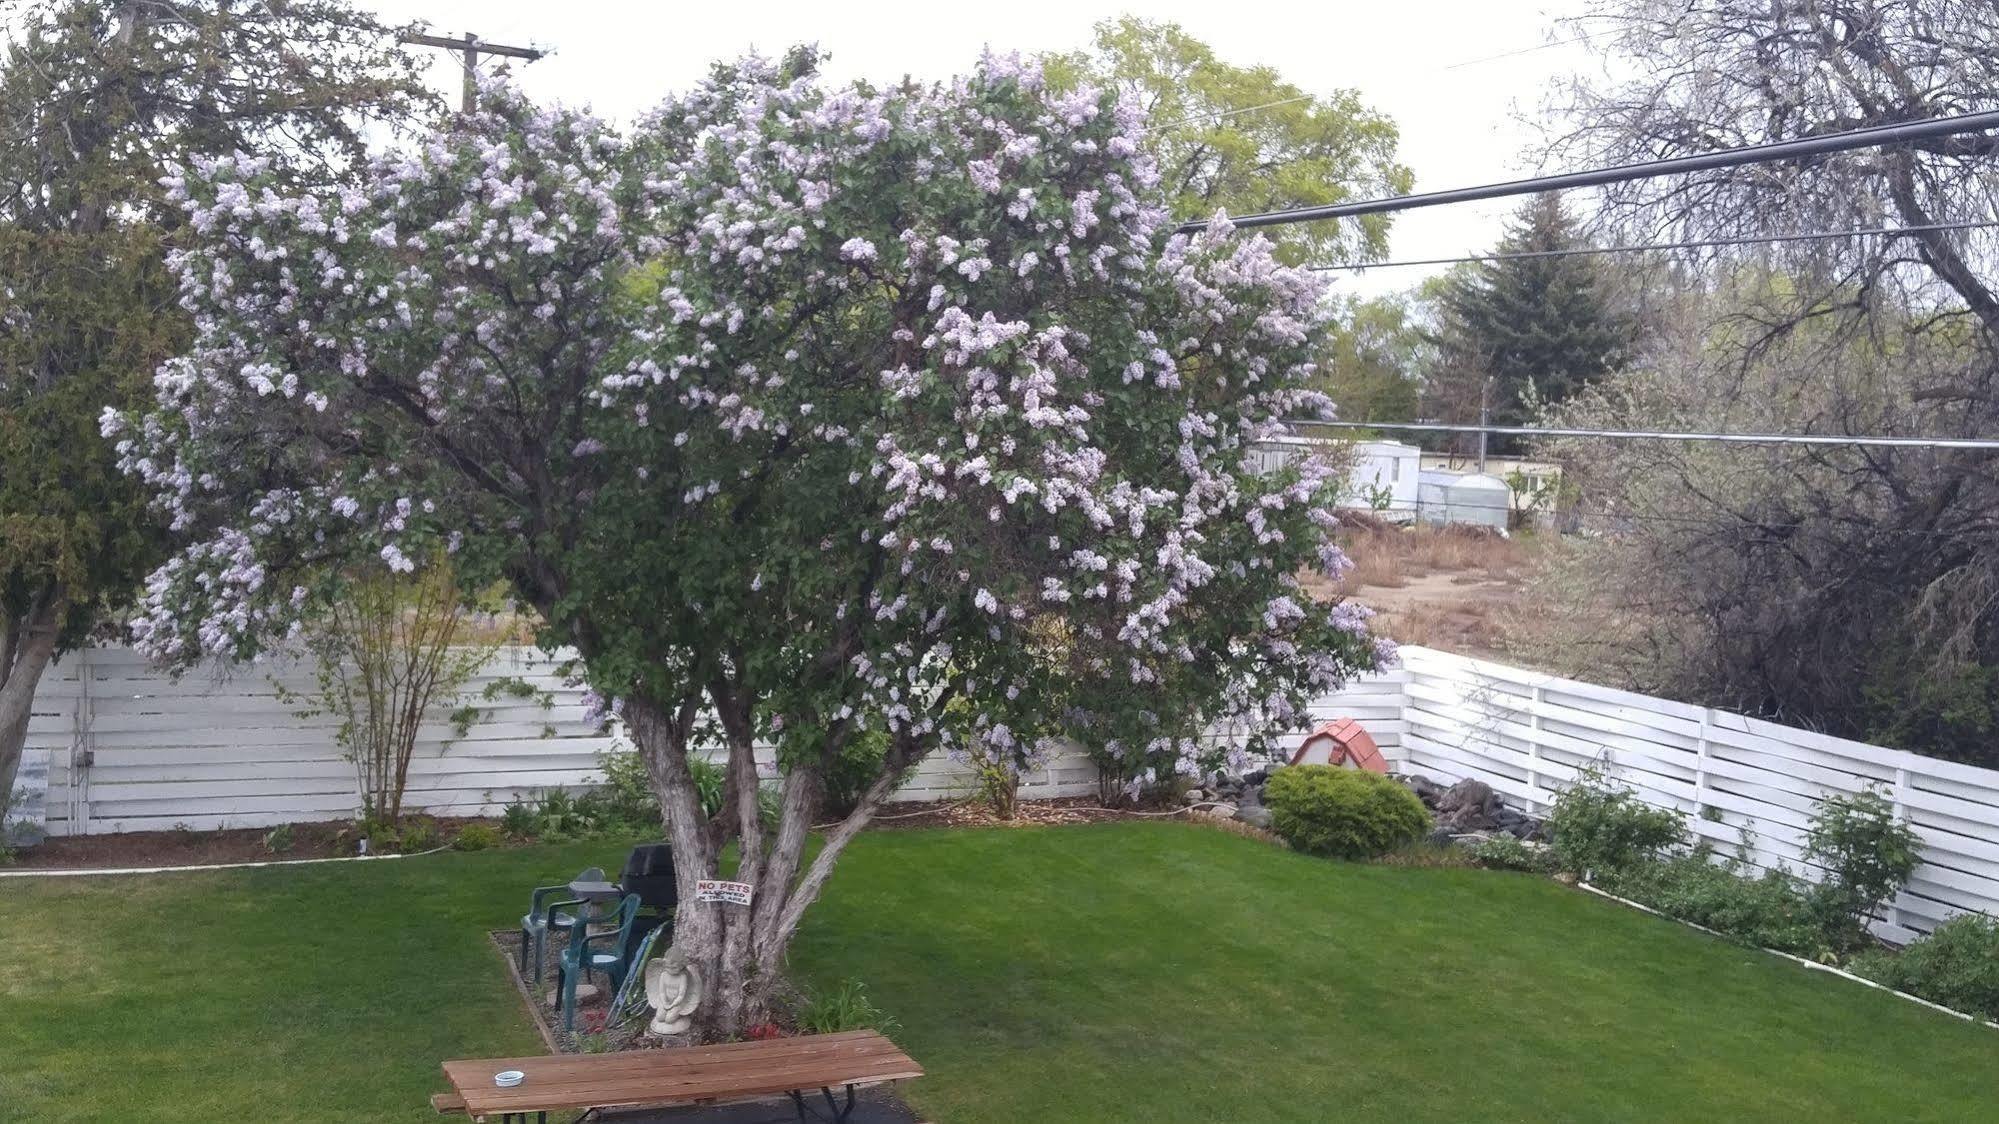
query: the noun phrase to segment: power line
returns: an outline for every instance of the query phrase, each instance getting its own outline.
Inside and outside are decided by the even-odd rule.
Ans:
[[[1619,29],[1611,28],[1596,32],[1588,33],[1567,39],[1549,41],[1535,45],[1502,52],[1447,65],[1438,69],[1448,71],[1527,54],[1556,47],[1578,44],[1609,34]]]
[[[1860,525],[1857,520],[1841,520],[1829,516],[1818,520],[1767,521],[1744,513],[1720,509],[1721,519],[1651,513],[1572,510],[1551,513],[1559,519],[1596,520],[1622,524],[1657,524],[1673,526],[1716,528],[1726,520],[1760,531],[1772,532],[1816,529],[1828,524],[1849,527]],[[1999,536],[1999,529],[1971,528],[1889,528],[1867,525],[1865,533],[1895,537],[1934,539],[1976,538],[1988,540]],[[1421,501],[1413,505],[1394,504],[1381,508],[1348,508],[1366,514],[1397,513],[1420,517],[1427,512],[1441,512],[1447,505],[1440,503],[1426,507]],[[1484,510],[1499,510],[1496,504]]]
[[[1303,94],[1297,96],[1233,110],[1217,111],[1193,115],[1157,125],[1148,126],[1145,131],[1149,133],[1178,127],[1182,125],[1213,120],[1217,121],[1315,99],[1319,95],[1311,94]]]
[[[1294,98],[1282,98],[1276,102],[1264,102],[1259,106],[1244,106],[1238,110],[1215,110],[1201,114],[1190,114],[1181,118],[1144,127],[1146,133],[1212,120],[1224,120],[1275,109],[1281,106],[1291,106],[1317,98],[1317,94],[1300,94]],[[1602,36],[1608,32],[1592,32],[1586,36],[1579,36],[1511,50],[1456,62],[1435,68],[1440,74],[1446,70],[1458,70],[1464,66],[1476,66],[1482,62],[1494,62],[1503,58],[1512,58],[1518,54],[1528,54],[1556,46],[1567,46]]]
[[[1152,132],[1210,120],[1221,120],[1314,99],[1319,95],[1305,94],[1276,101],[1238,109],[1195,114],[1169,122],[1147,127],[1146,132]],[[1582,43],[1609,33],[1612,29],[1586,34],[1567,39],[1556,40],[1462,61],[1434,68],[1439,73],[1532,53],[1551,48]]]
[[[1569,248],[1553,250],[1508,252],[1428,259],[1410,259],[1379,262],[1323,265],[1308,267],[1315,271],[1359,271],[1367,269],[1505,261],[1635,252],[1664,251],[1772,243],[1783,243],[1849,237],[1896,236],[1935,231],[1950,231],[1999,227],[1999,219],[1921,225],[1764,235],[1632,245]]]
[[[1999,450],[1999,439],[1788,434],[1718,433],[1636,430],[1598,430],[1571,428],[1541,428],[1508,426],[1297,420],[1285,424],[1302,427],[1483,434],[1534,437],[1564,437],[1703,442],[1751,445],[1792,445]]]
[[[1759,144],[1591,170],[1534,177],[1500,183],[1342,203],[1297,208],[1247,215],[1229,220],[1237,228],[1249,228],[1361,216],[1543,192],[1598,186],[1649,178],[1836,153],[1855,149],[1976,132],[1999,128],[1999,111],[1987,111],[1824,134],[1820,136]],[[1195,233],[1207,229],[1210,220],[1196,220],[1179,225],[1180,233]]]

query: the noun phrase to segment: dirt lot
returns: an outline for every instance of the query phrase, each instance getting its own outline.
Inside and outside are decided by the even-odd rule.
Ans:
[[[1506,637],[1522,625],[1516,614],[1524,586],[1537,561],[1538,547],[1531,537],[1506,538],[1477,529],[1410,527],[1360,520],[1343,535],[1344,546],[1357,565],[1343,583],[1319,582],[1312,591],[1322,597],[1344,594],[1378,611],[1377,629],[1400,643],[1423,645],[1474,656],[1507,658]]]

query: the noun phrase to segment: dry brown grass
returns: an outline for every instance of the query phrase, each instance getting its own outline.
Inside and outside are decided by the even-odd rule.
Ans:
[[[1533,536],[1504,537],[1480,528],[1415,526],[1406,528],[1363,515],[1351,515],[1339,538],[1355,565],[1342,583],[1306,577],[1307,590],[1324,600],[1350,596],[1378,611],[1376,630],[1400,643],[1428,646],[1473,655],[1504,658],[1511,633],[1523,625],[1519,605],[1522,588],[1541,565],[1545,544]]]
[[[1342,535],[1343,544],[1356,567],[1342,584],[1349,593],[1366,587],[1395,588],[1431,573],[1463,574],[1475,572],[1489,581],[1513,577],[1529,563],[1533,549],[1521,540],[1474,528],[1414,526],[1407,529],[1385,524],[1358,526]]]

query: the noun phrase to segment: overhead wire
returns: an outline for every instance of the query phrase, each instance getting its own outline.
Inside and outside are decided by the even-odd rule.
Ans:
[[[1856,520],[1839,521],[1828,519],[1813,521],[1797,520],[1774,522],[1723,509],[1723,516],[1708,518],[1651,513],[1570,510],[1556,513],[1559,519],[1594,520],[1628,524],[1657,524],[1679,526],[1710,527],[1726,522],[1772,532],[1816,529],[1831,525],[1859,526]],[[1869,526],[1868,533],[1910,538],[1939,539],[1989,538],[1999,540],[1999,527],[1988,529],[1962,528],[1888,528]],[[1383,508],[1353,508],[1361,514],[1395,513],[1419,517],[1432,509],[1419,503],[1414,505],[1393,504]]]
[[[1985,111],[1828,133],[1817,136],[1749,145],[1607,167],[1459,188],[1249,214],[1227,220],[1234,228],[1243,229],[1371,215],[1520,195],[1607,185],[1654,177],[1827,155],[1852,150],[1999,129],[1999,111]],[[1212,220],[1192,220],[1176,227],[1181,234],[1205,231]]]
[[[1552,250],[1500,252],[1453,257],[1332,264],[1307,267],[1315,272],[1362,271],[1370,269],[1538,259],[1639,252],[1653,252],[1806,241],[1853,237],[1896,236],[1999,227],[1999,220],[1971,220],[1960,222],[1747,236],[1627,245],[1576,247]]]
[[[1222,110],[1195,114],[1145,128],[1148,133],[1200,122],[1227,119],[1315,99],[1321,95],[1307,93],[1261,104],[1230,110]],[[1549,41],[1499,53],[1465,60],[1434,68],[1436,72],[1444,72],[1528,54],[1552,48],[1582,43],[1609,33],[1615,28],[1565,39]]]
[[[1694,442],[1751,445],[1786,445],[1999,450],[1999,438],[1904,437],[1879,435],[1741,433],[1620,429],[1610,430],[1463,424],[1351,421],[1301,419],[1285,421],[1289,426],[1341,429],[1359,429],[1552,438],[1592,438]]]

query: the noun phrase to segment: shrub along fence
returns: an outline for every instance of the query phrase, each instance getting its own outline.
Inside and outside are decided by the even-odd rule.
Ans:
[[[1999,773],[1712,710],[1411,646],[1400,668],[1358,682],[1314,704],[1314,720],[1350,715],[1368,729],[1394,767],[1444,780],[1481,779],[1522,810],[1544,812],[1581,766],[1597,763],[1648,802],[1686,812],[1691,829],[1727,851],[1745,843],[1752,863],[1802,867],[1803,833],[1817,799],[1877,787],[1922,834],[1925,860],[1883,919],[1882,935],[1905,939],[1965,910],[1999,915]],[[273,684],[304,691],[314,683],[310,666],[288,664],[169,678],[125,648],[102,648],[74,654],[49,672],[37,704],[23,777],[29,808],[56,835],[193,827],[249,827],[352,816],[359,808],[353,765],[341,755],[333,716],[300,717]],[[462,732],[444,715],[424,727],[406,802],[411,809],[446,815],[494,814],[510,801],[550,789],[586,787],[598,781],[598,756],[616,741],[587,722],[581,688],[565,681],[559,657],[509,647],[471,681],[464,701],[476,708]],[[1024,797],[1084,795],[1098,790],[1094,765],[1080,752],[1059,756],[1024,782]],[[940,756],[922,764],[896,799],[927,800],[964,795],[975,782],[968,768]]]
[[[1874,928],[1886,938],[1903,941],[1967,910],[1999,916],[1999,773],[1746,717],[1421,648],[1404,649],[1407,678],[1398,768],[1445,780],[1478,779],[1523,810],[1544,813],[1581,767],[1595,763],[1646,802],[1686,812],[1689,829],[1727,853],[1742,847],[1752,865],[1767,869],[1782,864],[1812,875],[1802,856],[1805,831],[1818,799],[1872,789],[1887,797],[1923,840],[1922,864]]]

